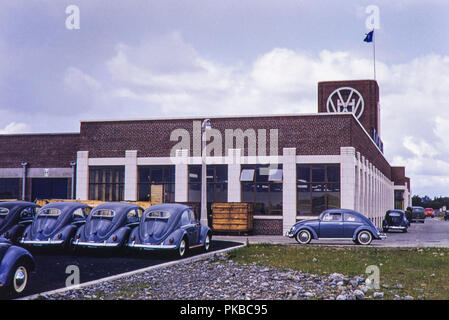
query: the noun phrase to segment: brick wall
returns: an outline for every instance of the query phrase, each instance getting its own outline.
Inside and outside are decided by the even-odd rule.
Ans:
[[[353,146],[379,168],[387,177],[391,176],[390,166],[383,156],[364,131],[352,114],[323,114],[319,115],[301,115],[227,118],[211,118],[212,128],[219,130],[222,137],[222,148],[224,153],[225,145],[225,129],[240,129],[244,131],[248,129],[266,129],[266,150],[269,150],[270,143],[269,134],[269,129],[278,129],[278,154],[282,156],[282,149],[295,147],[298,155],[340,155],[340,147]],[[178,142],[169,140],[171,132],[176,129],[186,129],[190,136],[190,151],[193,156],[193,121],[198,121],[202,119],[174,119],[172,120],[150,120],[95,122],[82,122],[81,127],[81,141],[79,150],[88,151],[91,158],[106,157],[123,157],[126,150],[138,150],[138,157],[170,157],[170,151]],[[247,144],[245,139],[245,151],[243,155],[247,155]]]
[[[21,168],[21,162],[28,162],[28,167],[41,168],[63,168],[70,167],[70,162],[76,160],[76,153],[79,147],[79,140],[80,134],[31,134],[9,135],[0,135],[0,151],[2,155],[0,158],[0,168]]]

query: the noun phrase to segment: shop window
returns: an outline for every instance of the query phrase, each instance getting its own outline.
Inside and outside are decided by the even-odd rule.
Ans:
[[[138,201],[145,201],[160,202],[169,203],[174,202],[175,198],[175,166],[171,165],[162,165],[158,166],[138,166]]]
[[[297,215],[305,216],[312,215],[319,215],[325,210],[329,209],[340,208],[340,164],[297,164]]]
[[[94,167],[89,167],[89,200],[114,201],[122,201],[124,198],[124,171],[125,171],[123,166],[117,166],[103,167],[98,166]]]
[[[242,202],[254,203],[254,214],[259,215],[282,215],[282,166],[278,165],[276,169],[272,168],[268,165],[242,165],[241,176],[241,194]]]

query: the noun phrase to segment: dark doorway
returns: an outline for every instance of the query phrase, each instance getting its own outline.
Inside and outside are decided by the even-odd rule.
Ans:
[[[36,199],[68,199],[69,195],[68,194],[68,190],[69,178],[33,178],[32,181],[32,202]]]

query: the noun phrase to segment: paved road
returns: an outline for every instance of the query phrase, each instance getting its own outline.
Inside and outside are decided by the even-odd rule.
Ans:
[[[102,253],[96,252],[89,252],[77,255],[37,252],[32,252],[36,262],[36,269],[32,272],[29,283],[23,296],[26,296],[65,287],[66,279],[73,274],[73,270],[66,273],[67,266],[78,266],[80,277],[80,283],[87,282],[143,268],[152,266],[170,261],[176,259],[172,256],[167,254],[160,254],[154,253],[146,254],[142,252],[138,254],[128,255],[124,256],[119,254],[107,253]],[[211,244],[211,251],[219,250],[239,245],[239,243],[226,241],[219,241],[213,240]],[[191,255],[198,255],[202,253],[202,249],[198,248],[191,251]]]
[[[419,246],[432,247],[449,247],[449,221],[440,220],[439,218],[427,218],[424,223],[412,223],[407,233],[397,232],[387,232],[387,239],[380,241],[373,241],[371,246],[380,247],[415,247]],[[214,239],[219,240],[236,241],[254,243],[269,243],[292,244],[296,244],[296,240],[281,236],[258,236],[215,236]],[[354,246],[355,244],[351,241],[339,241],[314,240],[308,245],[343,245]]]

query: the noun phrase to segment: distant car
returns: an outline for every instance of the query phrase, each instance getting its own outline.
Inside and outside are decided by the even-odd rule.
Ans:
[[[77,229],[85,223],[87,216],[92,208],[85,204],[77,202],[55,202],[43,206],[38,212],[32,224],[26,228],[21,238],[20,243],[26,246],[41,247],[57,246],[66,249],[70,249]]]
[[[411,221],[409,222],[419,222],[424,223],[425,221],[426,216],[425,213],[424,208],[419,206],[414,206],[410,208],[412,209],[411,217]]]
[[[0,202],[0,237],[4,238],[9,239],[14,243],[18,243],[22,234],[24,230],[28,225],[32,223],[34,217],[37,210],[40,206],[32,202],[20,201],[9,201],[5,202]]]
[[[380,232],[370,220],[362,214],[353,210],[343,209],[330,209],[323,212],[319,218],[300,221],[294,225],[286,235],[291,238],[295,238],[298,243],[303,244],[308,244],[313,239],[322,240],[326,239],[339,240],[351,240],[356,243],[364,245],[369,245],[374,240],[381,240],[386,238],[386,235]]]
[[[433,218],[434,216],[434,212],[433,208],[425,208],[424,211],[426,217],[430,217]]]
[[[34,270],[35,266],[34,258],[26,249],[13,245],[12,242],[6,239],[0,239],[0,292],[2,297],[13,298],[22,295],[28,283],[31,272]]]
[[[445,211],[444,214],[444,219],[445,221],[449,220],[449,211]]]
[[[131,232],[128,243],[129,248],[144,250],[170,250],[177,253],[179,257],[185,256],[191,248],[202,247],[207,252],[210,248],[212,235],[211,230],[208,226],[203,226],[196,218],[193,210],[189,206],[178,204],[160,204],[149,207],[142,215],[139,226]]]
[[[403,232],[407,232],[407,230],[410,225],[410,223],[407,219],[404,211],[395,209],[393,210],[388,210],[382,223],[383,231],[386,232],[390,230],[399,230]]]
[[[144,210],[140,207],[134,204],[115,202],[101,204],[95,207],[91,212],[86,220],[86,223],[77,230],[73,244],[78,247],[93,248],[123,248],[127,241],[131,230],[139,224],[139,218],[142,214]]]

